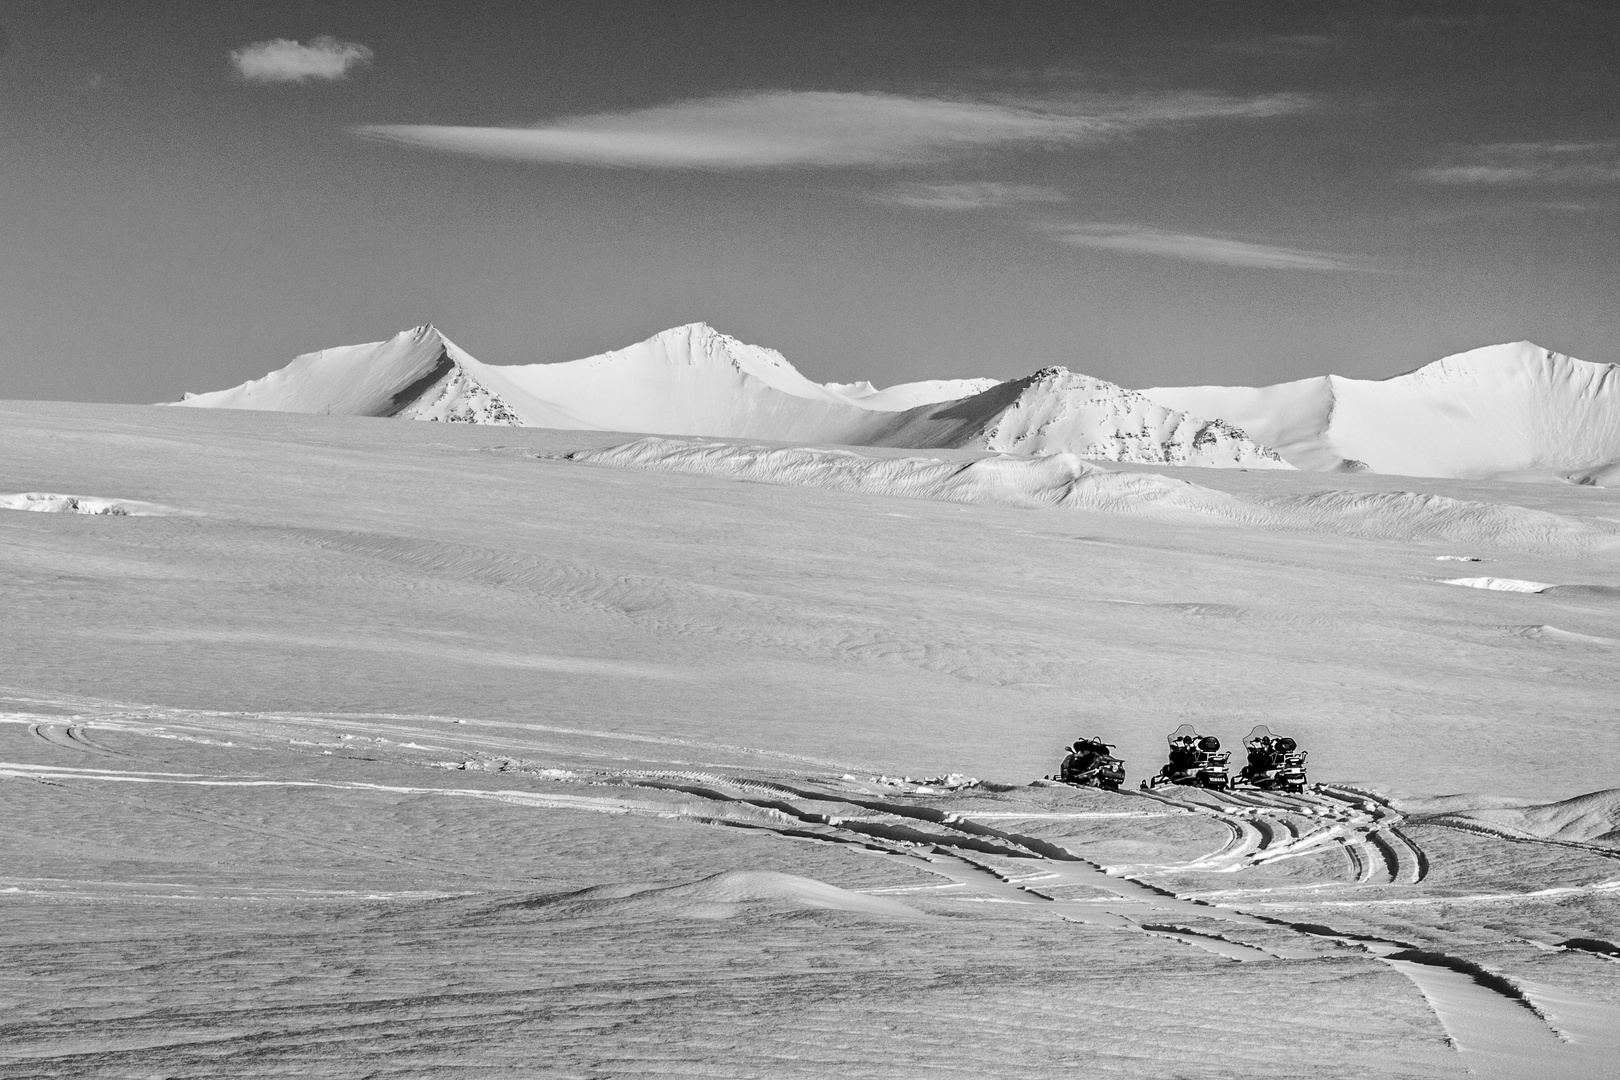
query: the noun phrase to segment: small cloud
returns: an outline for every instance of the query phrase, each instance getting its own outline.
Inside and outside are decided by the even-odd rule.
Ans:
[[[333,81],[343,79],[356,67],[369,61],[373,55],[369,47],[353,42],[341,42],[331,36],[319,36],[306,45],[293,40],[284,39],[256,42],[232,51],[229,57],[239,77],[250,82],[277,83],[298,83],[313,80]]]
[[[1219,237],[1174,233],[1132,225],[1090,223],[1049,226],[1050,235],[1063,243],[1124,253],[1245,267],[1330,272],[1356,271],[1371,269],[1364,260],[1332,253],[1242,241]]]
[[[361,136],[432,150],[511,160],[645,168],[737,170],[799,166],[830,167],[915,165],[936,162],[956,153],[1009,145],[1052,146],[1094,143],[1151,127],[1213,119],[1270,117],[1308,107],[1308,100],[1288,94],[1251,97],[1185,93],[1121,98],[1082,97],[961,100],[875,93],[772,91],[684,101],[632,111],[576,117],[537,127],[458,127],[427,125],[373,125],[356,129]]]
[[[1453,155],[1448,163],[1418,171],[1417,177],[1425,182],[1458,185],[1517,186],[1547,184],[1578,185],[1597,185],[1620,182],[1620,150],[1614,142],[1544,142],[1488,144],[1469,148]]]
[[[986,209],[1002,209],[1025,205],[1062,203],[1068,200],[1067,194],[1054,188],[1002,182],[965,182],[937,184],[904,184],[869,196],[873,201],[921,209],[948,211],[966,211]]]

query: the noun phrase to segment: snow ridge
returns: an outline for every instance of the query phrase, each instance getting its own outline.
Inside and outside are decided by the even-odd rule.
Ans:
[[[923,457],[878,458],[838,449],[749,445],[699,440],[650,437],[616,446],[577,451],[561,456],[572,462],[667,473],[720,477],[863,494],[1035,509],[1050,508],[1150,517],[1183,523],[1222,524],[1406,542],[1466,542],[1508,550],[1586,554],[1620,549],[1620,527],[1580,520],[1509,504],[1473,502],[1411,492],[1320,491],[1300,495],[1243,496],[1153,473],[1110,469],[1065,452],[1032,457],[999,455],[966,461]]]

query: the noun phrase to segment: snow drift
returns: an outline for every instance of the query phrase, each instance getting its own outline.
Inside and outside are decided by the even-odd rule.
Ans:
[[[1511,835],[1620,847],[1620,788],[1585,794],[1550,804],[1471,808],[1450,813],[1447,817]]]
[[[1227,419],[1299,468],[1320,471],[1368,468],[1381,473],[1462,478],[1531,475],[1557,476],[1579,483],[1606,485],[1620,480],[1620,365],[1587,363],[1522,341],[1458,353],[1403,375],[1379,381],[1350,379],[1332,375],[1260,388],[1213,386],[1151,388],[1142,392],[1161,405]]]
[[[784,448],[653,438],[608,448],[577,451],[564,456],[566,460],[650,471],[718,476],[797,486],[809,486],[865,494],[909,497],[961,503],[1095,510],[1118,513],[1212,514],[1237,503],[1230,496],[1180,480],[1152,474],[1104,470],[1072,454],[1055,454],[1034,458],[996,456],[966,462],[924,458],[872,458],[848,451],[813,448]]]
[[[80,496],[43,492],[26,492],[13,494],[0,494],[0,509],[99,516],[162,516],[178,514],[182,511],[160,504],[104,497]]]
[[[632,884],[599,886],[560,896],[543,898],[516,905],[554,917],[631,916],[646,918],[687,918],[720,919],[740,914],[749,907],[809,908],[912,919],[930,918],[926,913],[887,898],[854,892],[811,878],[774,871],[736,870],[717,874],[689,884],[670,886]]]
[[[975,447],[1028,454],[1073,453],[1086,458],[1177,465],[1289,468],[1278,456],[1229,424],[1160,405],[1133,391],[1055,367],[1018,380],[932,380],[876,390],[870,383],[816,384],[802,375],[780,353],[739,341],[700,322],[668,330],[629,348],[567,363],[508,366],[484,365],[428,325],[384,341],[302,355],[284,368],[232,389],[189,396],[177,404],[193,407],[239,408],[539,427],[921,448]]]
[[[1218,523],[1386,540],[1475,544],[1520,551],[1585,552],[1620,547],[1620,529],[1513,505],[1469,501],[1411,492],[1320,491],[1298,495],[1240,496],[1159,474],[1108,469],[1067,453],[1029,458],[1001,455],[966,461],[919,457],[875,458],[850,451],[808,447],[788,448],[651,437],[612,447],[575,451],[561,456],[566,461],[659,472],[722,477],[867,494],[1030,508],[1055,508],[1148,516],[1181,523]]]

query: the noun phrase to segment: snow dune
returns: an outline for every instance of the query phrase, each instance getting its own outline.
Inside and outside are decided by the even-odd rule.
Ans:
[[[1558,643],[1607,647],[1620,646],[1620,639],[1567,631],[1548,624],[1536,625],[1512,628],[1515,634],[1533,640]]]
[[[1107,470],[1068,453],[1029,458],[1002,455],[965,462],[919,457],[875,458],[844,450],[813,448],[784,448],[651,437],[618,446],[568,453],[565,460],[649,471],[716,476],[796,486],[810,486],[864,494],[901,496],[959,503],[1094,510],[1116,513],[1218,514],[1223,507],[1238,513],[1238,501],[1223,493],[1160,475]]]
[[[525,902],[520,906],[552,916],[569,917],[615,915],[643,918],[683,918],[724,919],[742,913],[749,906],[790,907],[835,910],[860,914],[917,919],[933,918],[917,909],[883,897],[854,892],[811,878],[776,871],[732,870],[683,885],[659,886],[634,884],[598,886],[561,896]]]
[[[1157,387],[1142,392],[1167,407],[1227,419],[1301,469],[1321,471],[1368,469],[1383,473],[1461,478],[1524,475],[1559,476],[1577,483],[1607,485],[1620,479],[1620,365],[1589,363],[1523,341],[1482,348],[1450,356],[1403,375],[1376,381],[1327,376],[1259,388],[1223,386]]]
[[[428,325],[382,342],[324,350],[299,357],[282,369],[232,389],[188,396],[178,404],[191,407],[236,408],[555,428],[922,448],[973,447],[1029,454],[1072,453],[1088,458],[1174,465],[1289,468],[1279,457],[1227,423],[1164,407],[1133,391],[1060,368],[1048,368],[1020,380],[931,380],[876,390],[870,383],[816,384],[801,374],[778,352],[739,341],[700,322],[669,330],[625,349],[567,363],[499,367],[478,361]]]
[[[1444,579],[1440,583],[1493,591],[1524,593],[1542,593],[1554,587],[1553,584],[1517,579],[1490,577],[1474,577],[1470,578]]]
[[[577,451],[562,455],[568,461],[650,471],[723,477],[868,494],[1031,508],[1045,507],[1147,516],[1190,523],[1223,523],[1377,539],[1463,543],[1533,551],[1583,551],[1620,546],[1620,529],[1605,528],[1572,518],[1506,504],[1482,503],[1411,492],[1320,491],[1299,495],[1239,496],[1158,474],[1108,469],[1067,453],[1030,458],[1003,455],[962,462],[920,457],[876,458],[845,450],[737,445],[731,443],[651,437],[611,447]]]
[[[1589,793],[1549,804],[1502,807],[1486,807],[1455,812],[1450,816],[1509,833],[1548,839],[1620,847],[1620,788]]]

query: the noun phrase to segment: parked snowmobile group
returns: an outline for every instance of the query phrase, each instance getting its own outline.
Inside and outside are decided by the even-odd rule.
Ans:
[[[1304,791],[1307,783],[1305,764],[1307,755],[1292,738],[1275,736],[1266,725],[1256,725],[1243,742],[1248,760],[1235,778],[1228,771],[1231,752],[1222,750],[1218,738],[1201,735],[1189,724],[1183,724],[1168,736],[1169,760],[1158,773],[1141,782],[1142,791],[1166,785],[1196,786],[1216,790],[1229,790],[1238,785],[1296,793]],[[1097,738],[1081,739],[1070,745],[1057,774],[1047,778],[1076,786],[1093,786],[1117,791],[1124,780],[1124,762],[1109,753],[1114,747]]]

